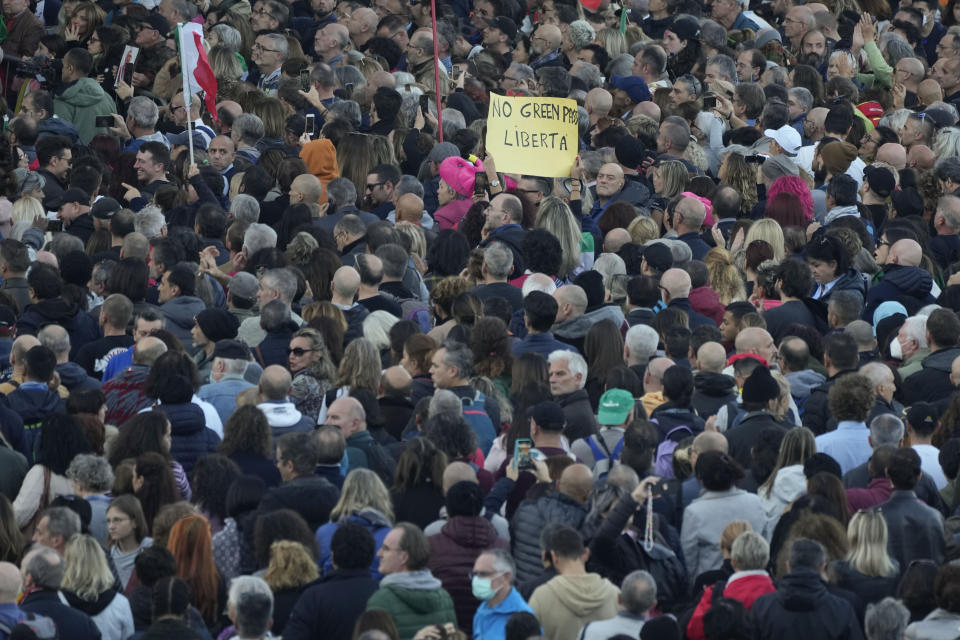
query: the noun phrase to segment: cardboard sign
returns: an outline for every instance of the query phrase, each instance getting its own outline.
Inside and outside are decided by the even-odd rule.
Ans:
[[[524,97],[511,97],[491,94],[487,123],[486,149],[495,159],[499,172],[549,177],[568,177],[578,152],[578,122],[579,116],[576,102],[571,99]]]

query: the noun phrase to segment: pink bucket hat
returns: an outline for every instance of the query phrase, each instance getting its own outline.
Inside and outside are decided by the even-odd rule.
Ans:
[[[479,160],[474,164],[458,156],[452,156],[443,160],[439,167],[439,175],[455,192],[464,197],[470,197],[473,192],[476,172],[483,171],[483,164]]]
[[[701,202],[705,206],[706,214],[704,221],[704,226],[711,227],[715,223],[712,214],[712,205],[710,200],[699,196],[691,192],[684,192],[680,195],[695,199]]]

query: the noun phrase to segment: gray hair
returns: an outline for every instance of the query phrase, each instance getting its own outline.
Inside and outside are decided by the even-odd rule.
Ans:
[[[905,321],[903,327],[908,337],[917,341],[918,345],[918,349],[924,349],[929,348],[926,339],[926,332],[927,316],[921,315],[917,315],[909,318]]]
[[[445,350],[443,361],[447,366],[452,366],[457,368],[459,378],[466,380],[470,379],[473,375],[473,354],[469,347],[458,341],[449,340],[444,343],[443,347]]]
[[[29,552],[24,573],[31,576],[35,585],[41,588],[59,590],[66,567],[60,554],[54,549],[44,546],[39,546]]]
[[[726,76],[730,81],[736,83],[737,77],[736,62],[730,57],[724,54],[717,54],[707,60],[707,66],[714,65],[720,70],[721,74]]]
[[[243,242],[243,247],[247,252],[247,256],[252,256],[258,251],[262,249],[270,249],[276,247],[277,237],[276,231],[267,225],[260,223],[255,223],[250,225],[244,233]]]
[[[338,209],[349,204],[354,204],[358,196],[355,185],[347,178],[337,178],[327,183],[327,188],[328,198],[332,198]]]
[[[148,205],[135,214],[134,225],[135,231],[145,236],[148,240],[161,237],[166,224],[166,220],[160,208],[155,205]]]
[[[659,335],[652,327],[645,325],[639,324],[632,327],[626,332],[625,343],[630,353],[631,359],[636,359],[636,361],[647,361],[655,355],[658,347],[659,339]]]
[[[628,612],[634,615],[640,615],[651,609],[657,601],[657,586],[654,577],[645,570],[636,570],[627,575],[624,579],[621,586],[621,600],[624,607]]]
[[[512,61],[507,71],[513,71],[514,76],[520,81],[528,81],[535,78],[535,72],[529,65]]]
[[[769,561],[770,550],[769,545],[763,536],[753,531],[745,531],[736,538],[731,547],[731,559],[736,562],[736,571],[742,571],[764,569]]]
[[[265,272],[261,278],[261,286],[269,289],[273,289],[277,291],[281,300],[288,306],[292,303],[293,299],[296,294],[297,284],[297,280],[294,274],[288,268],[275,268]]]
[[[904,637],[904,633],[910,621],[910,612],[899,600],[888,596],[879,602],[868,604],[865,615],[864,624],[865,635],[868,640],[899,640]]]
[[[793,87],[787,92],[803,106],[803,111],[808,111],[813,107],[814,99],[810,90],[804,87]]]
[[[582,81],[588,90],[601,87],[603,78],[600,69],[596,65],[584,63],[577,66],[571,70],[571,76],[576,77]]]
[[[552,364],[557,361],[563,360],[567,362],[567,366],[572,376],[573,375],[581,374],[580,387],[583,388],[587,380],[588,368],[586,361],[581,355],[573,351],[567,350],[556,350],[551,352],[548,358],[548,363]]]
[[[239,52],[242,47],[242,37],[239,31],[235,28],[225,23],[220,23],[215,25],[211,28],[211,32],[216,34],[220,44],[226,47],[235,53]]]
[[[291,320],[290,307],[282,301],[274,299],[267,303],[260,311],[260,325],[265,332],[272,332],[282,330]]]
[[[592,25],[585,20],[575,20],[569,24],[568,33],[568,37],[575,48],[580,49],[590,44],[596,38],[596,33]]]
[[[461,399],[454,392],[444,389],[437,389],[431,398],[428,410],[428,417],[432,417],[440,414],[449,414],[461,416],[463,408]]]
[[[243,113],[235,118],[232,125],[232,130],[236,132],[239,139],[243,142],[250,143],[251,146],[260,141],[264,136],[264,125],[260,117],[249,113]],[[283,38],[285,45],[287,41]]]
[[[41,345],[49,349],[58,356],[69,352],[71,348],[70,337],[68,332],[61,325],[47,325],[37,333],[37,337]]]
[[[216,357],[213,361],[215,365],[218,360],[224,364],[225,372],[235,374],[243,374],[249,364],[249,361],[242,359],[235,359]]]
[[[956,127],[946,127],[939,132],[936,136],[933,146],[934,155],[939,158],[945,158],[960,155],[960,128]]]
[[[890,66],[893,67],[902,59],[916,56],[916,52],[903,37],[896,33],[888,32],[881,35],[880,40],[880,50],[886,51]],[[960,43],[955,38],[952,44],[954,49],[960,49]]]
[[[50,244],[49,250],[57,257],[58,263],[62,261],[63,257],[67,254],[76,251],[84,251],[84,243],[79,237],[63,232],[59,232],[54,234]]]
[[[720,50],[727,46],[727,30],[721,24],[709,19],[705,19],[701,24],[701,41],[710,48]],[[733,78],[737,78],[734,73]]]
[[[458,131],[466,128],[466,124],[464,116],[459,110],[451,108],[444,108],[442,111],[443,131],[445,138],[452,138],[454,134]]]
[[[696,77],[691,74],[684,74],[677,78],[675,84],[682,82],[688,86],[688,91],[694,95],[694,97],[700,97],[702,93],[702,86],[700,81]],[[674,118],[679,116],[670,116]]]
[[[268,584],[261,578],[252,576],[238,576],[231,581],[228,598],[228,604],[234,611],[235,624],[238,635],[245,637],[261,637],[268,631],[273,612],[274,599],[272,591]]]
[[[484,251],[483,263],[486,267],[487,272],[494,278],[499,279],[505,279],[509,274],[513,266],[513,253],[503,242],[492,242]]]
[[[178,13],[184,20],[185,23],[193,20],[198,14],[197,6],[187,0],[169,0],[172,6],[172,9]]]
[[[604,287],[609,290],[611,278],[615,275],[626,275],[626,268],[624,260],[615,253],[605,252],[598,257],[594,264],[594,269],[601,274]]]
[[[62,536],[65,541],[69,540],[73,535],[80,533],[81,529],[81,523],[79,515],[74,511],[67,507],[50,507],[43,512],[43,516],[48,517],[47,531],[53,536]]]
[[[354,91],[367,85],[367,80],[359,68],[353,65],[341,65],[332,70],[339,82],[340,86],[344,86],[349,83],[354,84]],[[415,79],[409,82],[415,82]]]
[[[897,448],[904,435],[905,430],[903,422],[899,418],[892,414],[880,414],[871,421],[869,429],[870,433],[870,442],[875,449],[883,446]]]
[[[607,77],[611,77],[614,75],[628,76],[632,75],[632,67],[635,57],[627,53],[616,55],[607,66]]]
[[[132,98],[128,106],[127,115],[138,127],[149,128],[154,128],[159,118],[159,113],[157,105],[152,99],[145,96],[137,96]]]
[[[409,175],[402,175],[394,190],[398,197],[410,193],[414,194],[423,199],[424,195],[424,188],[423,183],[418,180],[415,176]]]
[[[261,36],[271,41],[274,48],[281,55],[281,59],[285,61],[287,59],[289,52],[289,47],[287,39],[284,35],[277,33],[269,33]]]
[[[512,582],[517,573],[516,564],[514,558],[508,550],[499,548],[492,548],[483,551],[480,555],[489,555],[493,557],[493,569],[499,573],[510,573],[510,582]]]
[[[339,118],[353,123],[355,128],[359,128],[361,121],[361,112],[359,104],[353,100],[341,100],[329,105],[328,110],[333,117]],[[410,126],[413,126],[411,120]]]
[[[771,84],[773,84],[785,87],[789,78],[788,73],[786,68],[781,66],[769,66],[763,73],[768,79]]]
[[[66,472],[66,477],[70,480],[86,490],[98,493],[105,493],[112,488],[114,480],[114,473],[106,458],[92,454],[78,454],[71,462]]]
[[[900,131],[903,127],[910,115],[914,113],[914,112],[908,109],[899,109],[882,117],[879,122],[879,126],[886,126],[893,129],[895,131]]]
[[[856,59],[850,51],[845,49],[839,49],[832,52],[829,57],[828,61],[841,58],[845,58],[849,67],[854,70],[857,69]]]
[[[260,212],[260,202],[255,198],[247,194],[237,194],[231,203],[230,212],[233,216],[235,221],[243,227],[248,227],[258,221]]]

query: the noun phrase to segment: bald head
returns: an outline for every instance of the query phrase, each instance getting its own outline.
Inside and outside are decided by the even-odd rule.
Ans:
[[[632,238],[627,230],[622,228],[615,228],[608,232],[604,239],[603,248],[605,252],[616,253],[625,245],[631,242]]]
[[[227,100],[217,103],[216,106],[218,113],[221,109],[235,117],[237,117],[243,113],[243,109],[239,103],[231,100]]]
[[[697,352],[697,359],[700,371],[719,373],[723,370],[726,362],[726,352],[724,348],[720,343],[714,342],[708,342],[701,345]]]
[[[646,368],[643,382],[645,392],[649,393],[663,390],[662,380],[663,376],[666,370],[675,365],[675,362],[671,359],[662,357],[650,360]]]
[[[134,348],[133,361],[136,364],[152,365],[157,359],[167,351],[167,347],[165,343],[157,337],[147,336],[136,343]]]
[[[583,464],[575,464],[566,468],[562,473],[557,486],[558,490],[562,493],[582,504],[586,504],[589,502],[593,486],[593,474],[591,469]]]
[[[374,10],[368,7],[359,7],[351,13],[350,28],[351,37],[363,33],[373,34],[379,21],[379,18]]]
[[[51,349],[56,355],[58,359],[58,363],[68,355],[71,348],[69,334],[62,326],[50,324],[40,330],[37,336],[41,344]]]
[[[752,353],[763,356],[769,361],[762,352],[773,342],[772,336],[764,329],[757,327],[748,327],[741,330],[737,335],[735,341],[735,348],[738,353]]]
[[[699,199],[688,197],[683,197],[678,203],[675,209],[675,226],[678,234],[682,234],[692,232],[698,232],[703,224],[706,216],[706,209],[704,204]]]
[[[726,437],[721,433],[714,431],[704,431],[695,437],[692,445],[697,454],[701,454],[710,451],[719,451],[724,453],[728,453],[729,447]]]
[[[378,88],[383,87],[395,88],[396,84],[396,79],[392,74],[386,71],[375,71],[368,81],[368,86],[372,92]]]
[[[291,384],[291,374],[285,367],[278,365],[272,365],[265,368],[261,376],[259,386],[260,394],[264,401],[281,401],[285,400],[289,392]]]
[[[918,100],[922,105],[927,106],[935,102],[942,100],[944,96],[942,88],[938,82],[932,78],[928,78],[921,81],[918,86],[917,91]]]
[[[564,285],[557,289],[553,295],[558,304],[557,323],[581,316],[585,312],[588,302],[587,296],[583,288],[577,285]]]
[[[444,495],[454,485],[460,482],[470,482],[478,484],[477,476],[475,471],[469,464],[459,461],[455,461],[448,464],[443,473],[442,481]]]
[[[343,304],[352,304],[355,297],[360,286],[360,277],[359,273],[354,267],[348,266],[338,268],[334,275],[332,285],[332,292],[337,301]],[[340,302],[344,300],[349,300],[349,302]]]
[[[396,222],[405,221],[418,224],[421,220],[424,209],[423,200],[415,194],[411,193],[401,195],[397,200],[396,205]]]
[[[27,352],[32,348],[40,345],[38,338],[32,335],[23,335],[17,337],[13,342],[9,358],[10,364],[16,367],[22,366],[24,358]]]
[[[41,263],[48,264],[58,269],[59,269],[59,264],[56,255],[49,251],[43,250],[37,252],[36,257],[36,261]]]
[[[329,408],[326,423],[338,427],[345,438],[349,438],[353,434],[366,429],[366,416],[363,407],[358,400],[352,397],[343,397],[334,401]]]
[[[928,170],[932,169],[935,163],[935,156],[932,150],[927,145],[913,145],[907,153],[907,165],[912,168],[923,170]]]
[[[922,260],[922,248],[918,242],[912,239],[901,239],[893,244],[889,250],[888,263],[904,266],[918,267]]]
[[[608,90],[599,87],[590,90],[587,94],[585,101],[585,107],[588,113],[591,117],[591,121],[608,116],[612,106],[612,96]]]
[[[291,184],[290,195],[290,199],[291,205],[302,203],[308,204],[315,203],[322,197],[323,191],[323,187],[320,181],[315,175],[309,174],[301,174],[295,178]]]
[[[0,603],[4,603],[15,604],[20,590],[22,586],[21,579],[21,573],[17,566],[8,562],[0,562]]]
[[[638,103],[633,109],[633,113],[636,115],[644,115],[649,117],[659,123],[662,115],[660,107],[654,102],[651,100]]]
[[[535,42],[534,47],[540,54],[544,54],[556,49],[562,44],[562,34],[559,28],[554,25],[541,25],[536,31],[533,39]],[[545,44],[539,44],[540,37],[545,41]]]
[[[684,269],[672,268],[663,273],[661,280],[661,286],[666,292],[670,300],[663,300],[668,303],[671,300],[686,298],[689,296],[692,284],[689,274]]]
[[[877,161],[889,164],[897,170],[902,170],[906,167],[907,159],[906,148],[897,143],[885,143],[878,148],[876,158]]]
[[[386,369],[382,374],[380,383],[382,396],[397,397],[405,397],[409,396],[411,390],[413,379],[407,370],[401,366],[397,365]]]

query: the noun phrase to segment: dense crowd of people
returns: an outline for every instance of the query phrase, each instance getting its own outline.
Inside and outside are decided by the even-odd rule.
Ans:
[[[502,640],[956,639],[960,621],[960,3],[923,0],[744,1],[736,0],[456,0],[452,2],[365,0],[4,0],[0,39],[6,118],[0,145],[0,637],[73,639]],[[485,141],[494,95],[576,101],[579,147],[567,176],[502,173]],[[177,51],[182,24],[202,24],[204,55],[217,79],[216,95],[189,95],[195,74]]]

